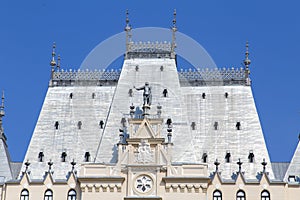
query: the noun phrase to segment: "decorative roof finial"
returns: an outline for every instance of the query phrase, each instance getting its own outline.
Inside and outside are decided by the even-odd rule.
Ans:
[[[219,163],[217,158],[215,162],[214,163],[214,164],[216,167],[215,172],[218,172],[218,166],[220,165],[220,161]]]
[[[52,48],[52,59],[50,63],[50,64],[52,67],[53,69],[56,65],[55,56],[57,54],[55,53],[56,45],[54,41]]]
[[[29,160],[28,160],[24,163],[26,167],[25,170],[26,173],[28,170],[28,168],[30,164]]]
[[[177,32],[176,19],[177,12],[176,14],[176,9],[174,9],[173,16],[174,16],[173,19],[172,34],[172,40],[171,53],[173,54],[172,58],[173,56],[175,59],[175,55],[176,41],[176,37],[175,33]]]
[[[50,158],[50,161],[48,163],[49,168],[49,172],[50,172],[53,164],[52,160]]]
[[[60,69],[60,63],[61,59],[60,55],[58,55],[57,64],[57,68]]]
[[[241,167],[243,163],[244,162],[241,162],[240,158],[239,158],[237,163],[239,167],[239,172],[241,172]]]
[[[265,158],[264,158],[262,163],[261,163],[263,166],[263,174],[265,172],[267,163],[265,160]]]
[[[132,36],[131,33],[131,29],[132,29],[130,24],[129,23],[129,12],[127,8],[126,13],[126,24],[125,28],[126,36],[126,59],[127,57],[127,53],[128,53],[130,48],[131,36]]]
[[[73,160],[70,164],[72,165],[72,170],[73,172],[76,164],[76,163],[74,159]]]

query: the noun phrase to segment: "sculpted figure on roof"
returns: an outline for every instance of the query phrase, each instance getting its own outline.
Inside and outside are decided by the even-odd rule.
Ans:
[[[143,101],[144,101],[143,105],[148,105],[150,106],[152,101],[152,97],[151,88],[148,82],[145,82],[145,85],[141,87],[137,88],[136,89],[134,85],[134,88],[137,90],[144,90],[143,95]]]

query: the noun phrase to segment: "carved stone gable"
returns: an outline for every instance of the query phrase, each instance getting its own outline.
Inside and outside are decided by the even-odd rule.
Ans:
[[[135,135],[135,138],[153,138],[157,137],[154,135],[156,135],[147,119],[144,119],[140,125]]]

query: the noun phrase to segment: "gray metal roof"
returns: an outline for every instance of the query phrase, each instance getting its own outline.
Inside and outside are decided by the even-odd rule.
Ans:
[[[286,172],[288,168],[290,163],[288,162],[273,162],[271,163],[275,179],[278,180],[282,181],[284,178]]]
[[[22,162],[12,162],[10,163],[12,175],[12,179],[16,179],[18,176],[20,172],[22,166]]]
[[[295,176],[299,177],[297,178],[299,181],[300,173],[300,142],[299,142],[296,149],[292,159],[289,165],[284,178],[285,181],[288,181],[288,177],[291,176]]]
[[[222,84],[213,85],[203,84],[199,86],[191,85],[181,85],[175,59],[159,58],[125,59],[117,86],[84,85],[76,84],[66,86],[58,85],[49,88],[27,152],[24,161],[28,159],[31,164],[29,168],[32,178],[39,179],[48,168],[47,163],[51,158],[53,162],[54,179],[64,178],[71,169],[70,161],[74,158],[77,163],[76,168],[84,162],[85,152],[89,152],[91,156],[90,162],[113,163],[117,162],[117,150],[116,145],[119,140],[119,130],[121,119],[129,117],[129,107],[132,103],[138,111],[142,109],[143,101],[142,92],[136,91],[133,86],[142,87],[146,81],[150,83],[152,94],[152,102],[150,115],[157,115],[157,104],[162,106],[162,116],[164,120],[171,118],[173,122],[173,134],[172,138],[173,148],[172,162],[197,163],[202,163],[202,154],[207,153],[209,172],[215,171],[214,161],[218,159],[220,163],[219,169],[224,177],[230,178],[238,169],[236,162],[240,159],[243,163],[242,168],[247,179],[254,179],[258,172],[262,171],[261,162],[264,158],[268,164],[270,161],[252,94],[251,87],[241,84],[234,85]],[[209,80],[213,77],[220,82],[219,70],[208,70]],[[161,127],[162,136],[167,136],[167,124]],[[231,156],[229,164],[225,162],[225,155],[228,151]],[[248,159],[250,151],[254,154],[254,162],[250,163]],[[62,162],[61,153],[66,152],[68,161]],[[273,179],[272,165],[267,165],[267,170]],[[43,162],[39,162],[38,155],[41,151],[44,155]],[[104,129],[99,129],[99,120],[104,120]],[[233,71],[233,76],[241,75],[243,71]],[[162,96],[165,88],[168,92],[166,97]],[[60,124],[56,130],[55,126],[56,120]],[[237,131],[237,121],[242,126]],[[214,128],[214,122],[218,122],[218,128]],[[131,88],[133,95],[128,95]],[[196,125],[193,129],[191,124]]]

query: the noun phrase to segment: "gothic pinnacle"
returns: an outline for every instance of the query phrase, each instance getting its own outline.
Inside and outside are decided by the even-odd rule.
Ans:
[[[52,49],[52,59],[50,63],[51,66],[54,67],[56,66],[55,55],[56,55],[55,52],[56,45],[54,41]]]
[[[1,118],[5,115],[4,108],[4,91],[2,91],[1,103],[0,110],[0,118]]]
[[[248,69],[250,64],[251,64],[251,60],[249,58],[249,45],[247,40],[246,44],[246,48],[245,57],[244,63],[246,67],[246,69]]]

